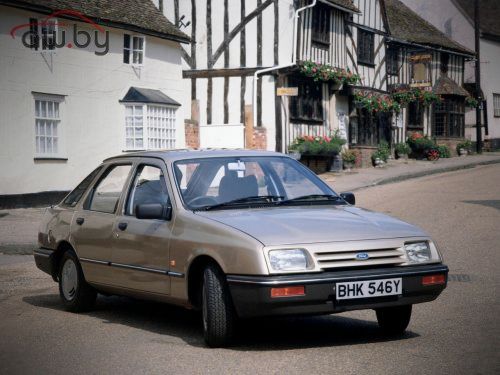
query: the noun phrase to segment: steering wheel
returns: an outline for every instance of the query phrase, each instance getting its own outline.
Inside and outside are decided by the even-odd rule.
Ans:
[[[192,199],[188,202],[188,205],[191,206],[199,207],[212,204],[217,204],[219,203],[216,199],[215,197],[207,196],[199,196]]]

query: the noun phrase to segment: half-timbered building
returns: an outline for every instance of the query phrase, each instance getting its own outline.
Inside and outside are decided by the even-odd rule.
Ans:
[[[472,52],[452,41],[397,0],[163,0],[159,5],[166,13],[175,15],[174,23],[189,35],[194,42],[183,50],[185,87],[190,93],[192,115],[187,121],[187,127],[193,122],[200,124],[201,146],[245,146],[285,151],[296,137],[304,135],[328,135],[337,131],[348,140],[348,145],[369,152],[383,140],[391,144],[403,141],[408,130],[419,130],[430,135],[445,137],[463,136],[460,113],[464,106],[466,92],[462,89],[464,60],[472,58]],[[446,100],[434,108],[424,108],[414,103],[399,114],[389,111],[374,112],[355,105],[356,94],[387,96],[397,87],[417,87],[444,95]],[[359,76],[359,80],[340,85],[334,81],[316,79],[303,73],[302,66],[307,62],[325,65]]]
[[[408,108],[403,108],[401,126],[397,134],[398,141],[403,141],[407,132],[418,131],[437,139],[440,143],[453,143],[453,141],[465,137],[465,98],[470,95],[463,87],[464,83],[464,65],[466,61],[473,59],[474,53],[446,36],[446,35],[418,16],[401,2],[397,0],[385,0],[390,34],[387,38],[388,64],[386,71],[389,91],[402,86],[416,87],[433,92],[441,96],[441,102],[425,107],[417,101],[408,104]]]

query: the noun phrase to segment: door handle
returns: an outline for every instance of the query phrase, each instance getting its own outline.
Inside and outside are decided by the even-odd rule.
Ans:
[[[84,218],[82,218],[80,217],[76,219],[76,222],[78,225],[82,225],[84,222],[85,221]]]
[[[126,229],[128,225],[128,223],[126,222],[121,222],[118,224],[118,228],[122,231],[126,230]]]

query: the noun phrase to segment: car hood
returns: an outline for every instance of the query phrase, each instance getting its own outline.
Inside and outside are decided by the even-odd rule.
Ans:
[[[351,206],[342,206],[290,207],[247,209],[234,209],[203,212],[199,210],[196,214],[227,225],[243,232],[255,238],[267,246],[360,240],[385,239],[403,237],[415,237],[428,236],[421,229],[387,215]]]

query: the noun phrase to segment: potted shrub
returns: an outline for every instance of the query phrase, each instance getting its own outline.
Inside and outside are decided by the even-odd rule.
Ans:
[[[354,166],[356,161],[357,155],[356,151],[350,150],[345,150],[342,152],[342,156],[343,164],[347,172],[350,172],[351,170]]]
[[[411,153],[415,158],[420,159],[426,159],[429,151],[435,149],[436,145],[434,141],[428,137],[424,136],[420,133],[416,132],[411,135],[408,139],[407,142],[411,149]]]
[[[342,146],[346,141],[338,136],[338,134],[334,134],[333,136],[303,136],[297,137],[289,148],[289,151],[294,153],[296,157],[300,153],[300,161],[317,173],[322,173],[328,171],[335,156],[339,154]]]
[[[438,146],[439,157],[442,158],[449,158],[451,157],[451,153],[450,148],[446,145],[438,145],[437,148]]]
[[[458,143],[456,147],[457,151],[457,153],[461,156],[465,156],[471,152],[472,144],[472,142],[471,141],[467,139],[462,142]]]
[[[408,155],[411,151],[411,150],[410,146],[406,143],[404,142],[402,142],[395,145],[395,147],[396,159],[403,159],[407,160],[408,159]]]
[[[383,141],[379,143],[379,144],[376,151],[371,156],[374,166],[380,166],[387,162],[388,159],[390,154],[390,149],[388,143],[384,141]]]

